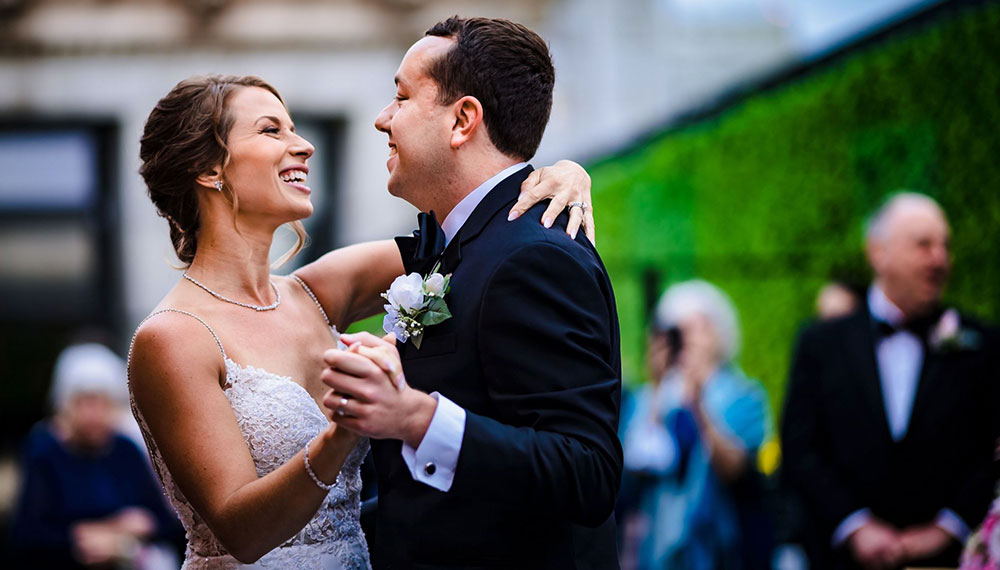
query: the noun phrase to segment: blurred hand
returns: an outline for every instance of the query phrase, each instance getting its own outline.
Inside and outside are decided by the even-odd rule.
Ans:
[[[896,529],[880,521],[873,519],[851,534],[848,540],[848,547],[853,557],[865,568],[871,570],[880,570],[893,568],[898,566],[904,561],[904,550],[900,535]]]
[[[699,401],[703,386],[719,367],[719,344],[716,335],[708,318],[698,313],[683,320],[680,324],[683,343],[679,358],[679,368],[685,384],[685,392],[690,401]]]
[[[569,220],[567,224],[566,233],[575,238],[581,225],[591,243],[596,243],[596,237],[591,196],[591,178],[584,168],[573,161],[561,160],[554,165],[534,170],[522,184],[520,197],[511,210],[508,219],[513,221],[535,204],[550,197],[551,202],[542,217],[542,223],[549,228],[556,218],[570,202],[584,202],[587,206],[586,211],[582,213],[581,208],[572,208],[569,212]]]
[[[109,518],[108,521],[118,531],[132,536],[138,538],[144,538],[152,535],[155,529],[155,520],[151,513],[144,508],[136,507],[131,507],[120,510],[115,516]]]
[[[112,523],[88,521],[78,523],[72,526],[70,532],[71,539],[77,559],[84,565],[105,565],[112,561],[119,556],[124,535],[116,529]]]
[[[949,546],[954,537],[939,527],[933,524],[906,527],[900,534],[905,560],[910,561],[924,559],[940,554]]]

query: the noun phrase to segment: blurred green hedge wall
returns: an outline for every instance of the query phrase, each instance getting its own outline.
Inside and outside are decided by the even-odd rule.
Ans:
[[[782,82],[749,95],[694,123],[671,128],[628,150],[590,164],[598,224],[598,246],[613,279],[620,311],[626,383],[643,380],[644,329],[650,300],[671,282],[697,277],[713,281],[731,295],[740,312],[744,339],[741,366],[768,388],[774,409],[779,410],[796,331],[812,317],[816,292],[828,278],[844,275],[870,279],[862,248],[863,220],[889,193],[904,188],[929,193],[942,203],[953,227],[954,273],[946,293],[946,300],[994,322],[1000,314],[1000,78],[1000,8],[997,3],[952,5],[881,37],[843,51]]]

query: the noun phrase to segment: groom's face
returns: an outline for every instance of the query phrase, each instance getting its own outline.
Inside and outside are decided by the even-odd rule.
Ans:
[[[415,43],[405,55],[395,76],[396,96],[381,112],[375,122],[376,128],[389,136],[389,156],[386,163],[389,172],[388,189],[390,194],[404,199],[422,209],[421,204],[426,201],[421,193],[433,190],[435,180],[447,175],[447,160],[451,153],[450,141],[454,118],[450,105],[441,105],[437,99],[438,85],[427,73],[427,66],[448,51],[455,41],[449,38],[427,36]]]

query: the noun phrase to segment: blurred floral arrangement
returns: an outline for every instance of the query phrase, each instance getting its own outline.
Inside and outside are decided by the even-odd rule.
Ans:
[[[969,538],[962,555],[960,570],[1000,570],[1000,498],[996,498],[992,504],[989,512],[980,528]]]

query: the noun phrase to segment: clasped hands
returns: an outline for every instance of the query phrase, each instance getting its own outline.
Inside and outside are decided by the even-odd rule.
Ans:
[[[133,548],[137,549],[140,541],[154,532],[156,523],[151,514],[143,508],[135,507],[128,507],[105,519],[81,521],[70,526],[70,540],[77,560],[86,565],[108,565],[116,560],[127,560],[135,555]]]
[[[406,383],[394,337],[391,333],[381,338],[365,332],[354,334],[343,334],[340,339],[349,347],[345,350],[330,349],[323,354],[326,367],[321,376],[323,382],[330,389],[322,400],[332,421],[349,431],[376,439],[399,439],[415,448],[419,446],[436,409],[437,401],[428,394],[412,388]]]
[[[851,534],[848,540],[848,545],[852,555],[863,567],[870,569],[889,569],[898,567],[910,561],[924,559],[940,553],[947,548],[953,537],[941,528],[933,524],[918,525],[899,530],[880,520],[873,519]]]

